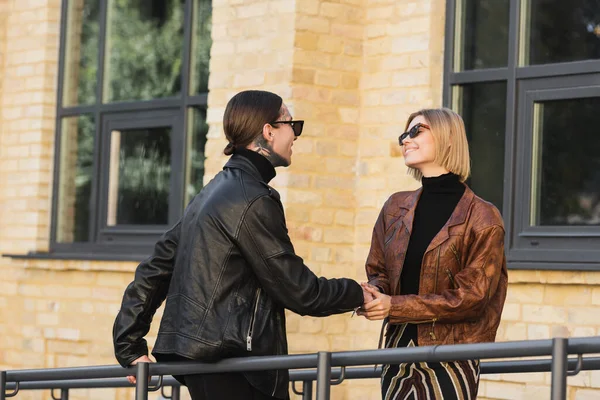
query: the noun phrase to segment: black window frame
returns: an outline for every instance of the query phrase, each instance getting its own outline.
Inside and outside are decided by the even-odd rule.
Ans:
[[[531,114],[534,98],[568,99],[590,97],[590,89],[600,96],[600,90],[593,89],[600,75],[600,60],[587,60],[538,65],[520,65],[520,46],[525,37],[520,35],[521,26],[526,22],[521,19],[528,0],[509,0],[508,57],[506,67],[496,68],[454,71],[457,44],[456,35],[457,4],[464,0],[446,0],[445,47],[443,74],[443,106],[453,107],[453,91],[461,85],[497,82],[506,82],[506,106],[503,210],[506,232],[505,246],[509,268],[514,269],[594,271],[600,269],[600,252],[597,245],[600,241],[600,227],[537,227],[531,230],[523,218],[528,214],[530,191],[528,187],[529,182],[523,175],[530,164],[533,129],[526,116]],[[534,249],[540,244],[560,246],[550,251]],[[546,94],[539,93],[528,99],[537,90]]]
[[[106,34],[108,0],[99,0],[99,32],[95,103],[90,105],[63,106],[64,87],[69,4],[69,0],[62,0],[59,52],[54,164],[50,234],[50,252],[45,254],[33,253],[29,257],[42,258],[107,260],[139,260],[148,256],[156,239],[181,216],[186,199],[185,194],[185,161],[188,157],[187,148],[189,129],[188,113],[194,108],[207,109],[208,93],[190,94],[190,80],[192,64],[192,42],[195,0],[185,0],[182,52],[181,93],[177,96],[148,100],[103,103],[104,95],[104,86]],[[111,227],[108,232],[100,222],[106,205],[102,203],[102,188],[106,186],[109,176],[107,163],[102,161],[101,149],[107,120],[119,115],[126,115],[134,119],[147,117],[151,114],[160,116],[162,112],[169,115],[165,118],[173,123],[174,127],[171,140],[173,153],[178,152],[178,156],[171,159],[171,180],[176,181],[170,186],[179,189],[169,195],[169,213],[168,224],[164,226],[149,225],[123,226]],[[93,115],[95,127],[92,183],[89,210],[90,219],[89,228],[90,236],[88,242],[57,243],[58,204],[59,200],[60,149],[63,118],[68,117],[76,117],[84,114]]]

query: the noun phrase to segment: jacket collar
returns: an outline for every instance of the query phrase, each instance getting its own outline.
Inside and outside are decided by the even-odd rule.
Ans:
[[[256,179],[267,184],[269,183],[265,181],[265,177],[263,177],[259,170],[259,169],[251,159],[242,155],[234,153],[226,164],[223,168],[224,169],[228,168],[239,169],[249,174]]]
[[[241,170],[245,172],[251,176],[258,181],[265,185],[269,192],[269,195],[279,201],[281,198],[279,193],[266,182],[260,173],[257,167],[246,157],[234,153],[228,161],[223,168],[224,170],[228,168]]]
[[[465,191],[462,196],[451,215],[449,219],[439,232],[438,232],[429,245],[426,251],[427,252],[437,247],[449,238],[449,229],[454,226],[463,224],[466,221],[469,210],[474,197],[474,193],[466,184]],[[409,235],[412,234],[412,230],[416,206],[424,189],[420,188],[413,193],[401,207],[407,210],[403,219],[403,223]]]

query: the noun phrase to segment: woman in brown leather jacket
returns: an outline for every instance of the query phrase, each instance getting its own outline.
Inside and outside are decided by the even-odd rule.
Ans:
[[[371,320],[384,320],[384,326],[388,323],[385,344],[386,348],[405,347],[494,341],[506,295],[507,274],[504,250],[504,230],[502,217],[494,205],[479,198],[464,183],[470,173],[470,159],[463,119],[450,109],[422,109],[410,115],[399,141],[410,175],[422,182],[422,188],[415,191],[394,193],[385,203],[374,228],[371,247],[365,268],[370,283],[364,285],[376,297],[358,313]],[[476,398],[479,380],[479,360],[436,363],[405,363],[398,365],[385,365],[382,374],[382,398],[387,399],[463,399]]]

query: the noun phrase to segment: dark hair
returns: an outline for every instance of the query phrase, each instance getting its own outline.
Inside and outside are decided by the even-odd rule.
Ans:
[[[230,99],[226,107],[223,118],[223,125],[225,136],[229,142],[224,151],[224,155],[232,155],[236,147],[245,147],[251,143],[261,134],[264,125],[278,120],[280,116],[283,101],[281,97],[273,93],[267,91],[253,90],[249,90],[238,93]]]

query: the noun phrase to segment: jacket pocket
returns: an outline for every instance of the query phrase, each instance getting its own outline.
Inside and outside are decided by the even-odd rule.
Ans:
[[[205,307],[182,294],[175,294],[167,298],[165,308],[161,322],[160,333],[176,333],[191,337],[196,337],[199,329],[201,329],[207,311]]]
[[[446,273],[449,279],[451,287],[451,289],[459,289],[459,285],[457,284],[453,274],[449,268],[446,268]]]
[[[450,244],[450,250],[452,253],[459,267],[462,265],[461,261],[461,257],[459,252],[455,245],[453,244],[454,243]]]

